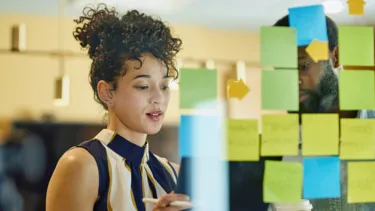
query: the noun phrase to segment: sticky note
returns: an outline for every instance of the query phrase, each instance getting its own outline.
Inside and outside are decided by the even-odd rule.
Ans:
[[[345,119],[343,118],[340,120],[341,124],[341,131],[340,129],[341,134],[340,153],[340,158],[344,160],[347,159],[353,160],[360,159],[362,160],[367,159],[375,159],[375,119]]]
[[[315,39],[311,43],[306,49],[306,51],[313,61],[317,63],[318,62],[324,60],[328,60],[329,56],[329,51],[328,42],[322,42]]]
[[[374,66],[374,28],[370,26],[339,26],[338,29],[339,53],[339,58],[340,64],[344,65],[361,66]]]
[[[348,191],[347,195],[348,203],[360,203],[375,202],[375,163],[375,162],[348,162]]]
[[[299,119],[298,114],[289,114],[285,115],[281,114],[282,115],[262,115],[262,126],[261,149],[261,155],[264,156],[293,155],[298,155],[299,128]]]
[[[323,7],[322,5],[312,5],[314,6],[309,6],[289,8],[289,24],[291,28],[296,28],[297,32],[297,42],[298,46],[306,46],[310,44],[314,39],[325,42],[328,42],[327,30],[326,23],[326,19]]]
[[[229,79],[227,85],[227,94],[229,98],[236,98],[240,100],[242,100],[247,94],[250,90],[250,88],[246,85],[242,79],[238,80]]]
[[[263,201],[271,203],[296,203],[301,201],[302,197],[302,167],[300,163],[294,162],[267,161],[265,162],[265,168],[263,186]]]
[[[217,70],[201,69],[188,69],[184,68],[180,70],[180,82],[179,86],[180,94],[180,108],[185,109],[191,109],[199,107],[204,104],[211,105],[206,108],[212,108],[216,107],[217,97]]]
[[[278,110],[299,111],[299,93],[298,74],[298,70],[289,69],[291,70],[263,70],[261,77],[261,88],[262,100],[261,98],[262,105],[262,109],[271,110]]]
[[[229,161],[259,161],[259,141],[258,124],[258,120],[244,119],[227,119],[227,149],[228,157],[227,157]]]
[[[375,80],[374,71],[370,70],[369,71],[349,70],[345,70],[343,71],[339,71],[339,102],[340,110],[352,110],[371,109],[375,109],[375,88],[374,84]]]
[[[297,52],[298,54],[296,31],[294,28],[286,27],[261,27],[260,36],[261,34],[261,65],[279,68],[297,68],[298,64],[297,58],[298,60]]]
[[[302,114],[302,154],[307,156],[322,155],[338,155],[339,131],[339,123],[337,114]]]
[[[223,127],[224,123],[222,118],[218,116],[198,115],[181,115],[180,119],[179,136],[179,152],[180,156],[185,157],[197,157],[201,158],[206,157],[216,158],[218,159],[223,157],[225,145],[223,137],[223,131],[225,131]]]
[[[352,15],[359,15],[363,16],[364,14],[365,1],[361,0],[348,0],[347,3],[349,7],[349,14]]]
[[[303,158],[303,195],[304,199],[332,198],[336,198],[340,197],[340,160],[336,155],[331,157],[307,157]]]

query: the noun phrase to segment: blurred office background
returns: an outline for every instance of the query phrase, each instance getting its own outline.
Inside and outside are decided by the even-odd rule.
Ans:
[[[89,3],[98,3],[98,1],[80,0],[67,0],[62,3],[58,0],[16,0],[8,1],[2,0],[0,6],[0,164],[0,192],[6,190],[9,200],[23,200],[23,206],[19,210],[32,211],[44,210],[46,188],[57,161],[65,151],[74,145],[94,137],[105,125],[102,120],[104,115],[103,108],[93,100],[93,95],[88,79],[90,60],[71,35],[74,25],[73,19],[81,14],[83,7]],[[261,113],[271,113],[260,109],[260,46],[259,27],[263,25],[269,26],[286,14],[289,7],[322,3],[326,5],[326,11],[338,24],[355,25],[375,25],[375,2],[367,1],[364,18],[349,16],[346,1],[338,0],[325,1],[317,0],[262,0],[142,0],[102,0],[109,5],[115,5],[120,13],[133,8],[159,16],[171,24],[174,33],[183,40],[183,49],[178,56],[178,67],[198,68],[203,67],[218,71],[218,96],[227,103],[227,116],[234,118],[251,118],[260,119]],[[179,110],[179,96],[178,85],[172,88],[172,97],[165,120],[165,125],[159,134],[149,137],[151,148],[155,153],[179,164],[178,147],[178,131],[180,114],[191,112]],[[226,99],[226,80],[242,78],[250,88],[250,92],[242,101]],[[271,111],[275,113],[282,113],[286,111]]]

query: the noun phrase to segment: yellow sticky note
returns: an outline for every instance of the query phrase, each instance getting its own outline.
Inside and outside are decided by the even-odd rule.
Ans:
[[[236,119],[227,119],[227,159],[230,161],[259,161],[259,141],[258,124],[258,120]]]
[[[363,16],[364,14],[365,1],[361,0],[349,0],[347,1],[349,8],[349,14],[352,15],[359,15]]]
[[[360,203],[375,202],[375,166],[375,162],[348,162],[348,196],[347,194],[348,203]]]
[[[247,94],[250,90],[248,86],[246,85],[242,79],[238,80],[229,79],[228,81],[227,88],[227,94],[228,98],[237,98],[240,100],[242,100]]]
[[[375,159],[375,119],[341,119],[341,132],[340,155],[340,159],[353,159],[351,160],[358,159]]]
[[[308,54],[316,63],[320,61],[321,60],[328,60],[328,54],[329,50],[328,46],[328,42],[322,42],[318,40],[314,39],[306,49],[306,51]]]
[[[339,144],[339,123],[337,114],[302,114],[302,154],[307,156],[316,155],[338,155]]]
[[[301,201],[302,197],[302,166],[300,163],[292,162],[270,161],[265,161],[265,169],[263,185],[263,198],[265,202],[274,203],[296,203]]]
[[[298,114],[288,114],[286,115],[263,115],[262,120],[262,126],[261,149],[261,156],[271,156],[294,155],[298,155],[299,128],[299,121]]]

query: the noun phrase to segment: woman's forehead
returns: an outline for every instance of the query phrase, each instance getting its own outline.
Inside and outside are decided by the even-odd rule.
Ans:
[[[168,74],[168,69],[162,61],[156,58],[151,55],[147,55],[140,57],[139,60],[132,60],[126,61],[125,66],[126,64],[126,70],[130,75],[145,74],[153,75],[157,76],[158,75],[162,75],[163,77]]]

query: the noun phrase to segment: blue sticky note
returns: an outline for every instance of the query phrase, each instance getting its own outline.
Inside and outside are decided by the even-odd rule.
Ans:
[[[191,133],[193,125],[193,116],[181,116],[180,118],[179,137],[179,153],[181,157],[189,157],[192,153],[192,135]]]
[[[180,119],[179,136],[179,153],[181,157],[219,157],[223,155],[224,151],[224,141],[222,133],[223,131],[222,121],[223,119],[218,116],[196,115],[181,115]]]
[[[312,157],[304,158],[303,161],[304,176],[303,183],[303,195],[304,199],[332,198],[340,197],[340,161],[338,156],[332,156],[328,157]]]
[[[314,39],[324,42],[328,42],[326,19],[323,6],[321,5],[315,5],[311,6],[307,6],[301,7],[289,8],[289,23],[290,27],[296,28],[297,32],[297,42],[298,46],[306,46],[310,44]]]

